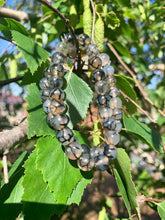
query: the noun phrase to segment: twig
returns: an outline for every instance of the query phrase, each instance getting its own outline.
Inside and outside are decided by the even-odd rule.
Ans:
[[[105,139],[101,136],[95,132],[93,131],[89,131],[89,133],[93,134],[91,135],[96,135],[97,136],[105,142]]]
[[[117,57],[118,60],[129,73],[132,77],[136,83],[137,86],[142,95],[147,102],[151,105],[164,117],[165,117],[165,115],[163,111],[162,111],[156,106],[155,105],[147,96],[145,92],[141,86],[139,81],[137,79],[135,75],[131,69],[130,71],[130,68],[124,63],[115,49],[110,43],[107,43],[108,46],[116,57]]]
[[[52,14],[48,15],[37,22],[37,24],[39,24],[46,20],[52,16]]]
[[[8,173],[7,160],[7,156],[8,150],[5,150],[4,154],[3,152],[3,167],[4,179],[6,185],[9,181],[8,177]]]
[[[123,96],[124,98],[129,100],[131,102],[144,114],[148,117],[151,122],[156,123],[156,121],[150,117],[150,115],[145,111],[134,101],[128,96],[123,92],[120,90],[120,92]]]
[[[2,36],[0,36],[0,38],[6,41],[10,41],[8,42],[15,44],[13,45],[17,46],[16,42],[12,40],[6,38]]]
[[[96,12],[95,7],[93,1],[94,0],[90,0],[93,12],[93,17],[92,30],[92,41],[95,45],[94,33],[95,27],[95,18]]]
[[[24,75],[13,78],[5,80],[1,80],[0,83],[0,87],[1,87],[10,83],[15,82],[16,82],[23,79],[24,76],[22,76]]]

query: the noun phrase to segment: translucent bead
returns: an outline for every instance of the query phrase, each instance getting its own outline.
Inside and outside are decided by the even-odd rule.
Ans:
[[[95,91],[99,94],[104,95],[106,92],[108,88],[108,84],[104,81],[100,80],[102,81],[98,81],[95,85]]]
[[[116,120],[118,120],[122,119],[123,115],[123,113],[121,109],[114,109],[113,111],[112,118]]]
[[[86,171],[90,171],[94,166],[94,158],[91,158],[89,154],[87,153],[83,153],[80,157],[77,162],[78,164],[78,166],[81,170]]]
[[[96,159],[95,162],[95,166],[96,170],[103,171],[107,169],[109,165],[109,158],[107,156],[103,155],[99,155]]]
[[[110,65],[111,61],[110,62],[110,58],[106,53],[102,53],[98,56],[101,58],[102,62],[102,66]]]
[[[39,87],[42,89],[49,88],[49,85],[48,78],[45,77],[41,79],[39,83]]]
[[[61,40],[68,42],[68,43],[72,43],[72,46],[74,44],[74,40],[72,34],[70,33],[65,33],[63,39]]]
[[[104,119],[112,116],[113,110],[110,108],[106,106],[103,106],[99,108],[99,116]]]
[[[75,45],[71,44],[73,43],[69,43],[67,44],[66,55],[71,58],[72,58],[76,57],[77,53],[77,49],[76,49]]]
[[[116,97],[120,95],[120,90],[116,87],[110,87],[110,89],[108,93],[111,97]]]
[[[95,158],[96,157],[102,154],[103,154],[103,148],[98,147],[94,146],[92,148],[91,146],[90,153],[91,157]]]
[[[88,35],[86,34],[81,34],[78,36],[79,46],[81,51],[84,52],[85,52],[85,51],[87,47],[91,42],[91,41]]]
[[[100,58],[98,57],[94,57],[90,59],[89,62],[89,68],[92,70],[100,69],[102,65],[102,62]]]
[[[119,143],[120,139],[120,135],[117,133],[113,131],[106,131],[105,134],[105,139],[107,144],[117,145]]]
[[[48,125],[51,127],[53,126],[51,124],[54,117],[55,116],[51,114],[53,113],[48,113],[46,120]]]
[[[105,74],[103,70],[101,69],[97,70],[96,70],[92,72],[92,80],[95,82],[102,80],[105,78]]]
[[[54,115],[62,114],[66,112],[66,106],[63,101],[61,101],[53,100],[51,103],[49,109],[50,107],[50,112]]]
[[[74,141],[74,135],[71,129],[67,127],[65,128],[64,128],[61,130],[56,132],[56,136],[60,143],[65,146],[66,145],[68,145]]]
[[[113,145],[106,145],[104,149],[104,155],[106,155],[109,159],[110,160],[114,160],[117,156],[117,148]]]
[[[119,132],[120,132],[122,128],[122,123],[121,125],[120,121],[117,121],[112,118],[109,117],[109,118],[104,119],[103,122],[103,127],[108,130]]]
[[[45,68],[44,72],[44,76],[48,78],[52,76],[50,71],[50,67],[46,67],[48,68]]]
[[[110,65],[106,66],[103,68],[103,69],[105,73],[105,74],[107,77],[111,77],[114,73],[114,69],[113,66],[108,66]]]
[[[86,52],[89,58],[93,58],[96,57],[99,53],[99,49],[97,45],[93,44],[89,44],[89,45],[86,50]],[[101,60],[100,57],[99,59]]]
[[[122,102],[120,98],[116,97],[115,97],[111,99],[109,103],[110,108],[115,109],[116,108],[120,108],[122,106]]]
[[[50,99],[53,100],[57,100],[61,101],[61,100],[65,99],[65,95],[64,91],[59,88],[57,88],[53,89],[50,93]]]
[[[43,108],[44,112],[49,113],[50,111],[51,100],[47,99],[43,104]]]
[[[64,74],[64,70],[63,65],[59,64],[53,64],[50,69],[51,69],[52,77],[53,75],[56,79],[58,76],[63,76]]]
[[[96,103],[99,105],[108,105],[108,104],[110,100],[110,96],[107,94],[101,95],[99,94],[96,99]]]
[[[55,48],[55,51],[58,52],[59,52],[65,55],[66,56],[65,52],[67,48],[67,46],[65,42],[61,41],[58,43],[57,44]]]
[[[51,122],[50,123],[50,124],[53,128],[57,130],[61,130],[65,127],[66,127],[69,121],[67,116],[64,114],[60,114],[62,115],[54,115],[54,117],[53,117]]]
[[[85,153],[90,154],[90,150],[88,146],[84,144],[80,145],[82,146],[82,153],[84,154]]]
[[[65,149],[65,153],[69,159],[73,160],[77,160],[77,157],[73,154],[72,149],[71,147],[66,146]]]
[[[49,84],[49,87],[52,89],[57,88],[61,88],[63,85],[63,81],[61,77],[56,77],[58,78],[52,77],[51,76],[48,80]]]
[[[79,143],[78,139],[75,137],[74,138],[73,142],[68,145],[69,148],[70,146],[72,154],[77,158],[79,158],[81,156],[82,152],[82,147]]]
[[[66,61],[66,57],[63,53],[59,52],[56,52],[52,55],[51,60],[51,64],[64,64]]]
[[[45,101],[49,98],[50,92],[50,90],[48,89],[43,89],[43,91],[42,89],[40,93],[40,97],[43,103]]]
[[[114,87],[116,84],[116,77],[115,79],[112,75],[111,77],[109,77],[106,81],[110,87]]]

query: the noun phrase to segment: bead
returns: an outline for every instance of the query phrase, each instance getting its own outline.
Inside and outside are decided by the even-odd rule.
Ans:
[[[66,57],[63,53],[59,52],[56,52],[52,55],[51,60],[51,64],[64,64],[66,61]]]
[[[116,87],[110,87],[110,89],[108,93],[111,97],[116,97],[120,95],[120,90]]]
[[[75,58],[77,54],[77,50],[75,46],[71,43],[68,43],[67,46],[67,51],[66,49],[67,56],[71,58]]]
[[[108,105],[108,104],[110,100],[110,96],[107,94],[101,95],[99,94],[96,99],[96,103],[99,105]]]
[[[108,130],[119,132],[120,132],[122,128],[122,123],[121,125],[120,121],[117,121],[112,118],[109,117],[103,120],[103,127]]]
[[[90,157],[91,156],[87,153],[83,153],[80,158],[79,158],[77,162],[78,164],[78,166],[81,170],[86,171],[90,171],[94,166],[94,159]]]
[[[52,77],[51,76],[48,80],[49,84],[49,87],[52,89],[57,88],[61,88],[63,85],[63,81],[61,77],[56,77],[58,78]]]
[[[109,165],[109,158],[107,156],[103,155],[99,155],[96,159],[95,162],[95,166],[96,170],[103,171],[107,169]]]
[[[116,97],[115,97],[111,99],[109,103],[110,108],[115,109],[116,108],[120,108],[122,106],[122,102],[120,98]]]
[[[116,77],[115,79],[112,75],[111,77],[109,77],[106,81],[110,87],[114,87],[116,84]]]
[[[82,146],[82,153],[86,153],[90,154],[90,150],[88,146],[84,144],[80,145]]]
[[[81,34],[78,36],[79,46],[79,47],[82,52],[86,52],[85,51],[87,47],[91,42],[91,41],[88,35],[86,34]]]
[[[104,149],[104,155],[106,155],[110,160],[114,160],[117,156],[117,148],[113,145],[106,145]]]
[[[103,69],[105,73],[105,74],[107,77],[111,77],[114,73],[114,69],[113,66],[108,66],[110,65],[106,66],[103,68]]]
[[[99,108],[99,116],[104,119],[105,118],[111,117],[113,112],[113,110],[107,106],[103,107],[105,106],[103,106]]]
[[[123,113],[121,109],[114,109],[113,111],[112,118],[116,120],[118,120],[122,119],[123,115]]]
[[[54,116],[51,121],[50,124],[50,126],[57,130],[61,130],[65,127],[66,127],[69,121],[67,116],[64,114],[60,114],[62,115],[54,115]]]
[[[102,65],[102,62],[100,58],[98,57],[94,57],[90,59],[89,62],[89,68],[92,70],[100,69]]]
[[[72,46],[74,44],[74,40],[72,34],[70,33],[65,33],[63,38],[62,39],[62,40],[67,42],[72,43]]]
[[[101,69],[97,70],[96,70],[92,72],[92,80],[95,82],[102,80],[105,78],[105,74],[103,70]]]
[[[68,145],[74,141],[74,135],[71,129],[67,127],[65,128],[61,129],[63,130],[57,131],[56,136],[60,143],[65,146],[66,145]]]
[[[95,158],[96,157],[102,154],[103,154],[103,148],[94,146],[90,148],[90,153],[91,157]]]
[[[48,125],[51,127],[52,127],[51,124],[52,121],[54,117],[52,113],[48,113],[46,120]]]
[[[48,89],[43,89],[43,91],[42,89],[40,93],[40,97],[43,103],[45,101],[49,98],[50,92],[50,90]]]
[[[50,112],[54,115],[62,114],[65,113],[66,109],[66,106],[63,101],[61,101],[53,100],[50,105]]]
[[[79,158],[81,156],[82,152],[82,147],[79,143],[78,139],[75,137],[74,138],[73,142],[68,145],[68,147],[70,147],[73,154],[76,158]]]
[[[119,143],[120,139],[120,135],[114,131],[106,131],[105,134],[105,139],[107,144],[117,145]]]
[[[86,52],[89,58],[93,58],[96,57],[99,53],[99,49],[97,45],[93,44],[89,44],[89,45],[86,50]],[[99,59],[101,60],[100,57]]]
[[[66,42],[61,41],[58,43],[57,44],[55,48],[55,51],[58,52],[59,52],[65,55],[66,56],[65,52],[67,48]]]
[[[39,83],[39,87],[42,89],[50,88],[49,87],[49,85],[48,78],[45,77],[41,79]]]
[[[56,99],[54,100],[60,100],[58,101],[65,99],[65,95],[64,91],[59,88],[57,88],[53,89],[50,93],[50,99],[52,100]]]
[[[73,154],[72,149],[71,147],[66,146],[65,149],[65,153],[69,159],[73,160],[77,160],[77,157]]]
[[[59,64],[53,64],[50,69],[51,69],[52,76],[57,78],[59,76],[63,76],[64,72],[64,70],[63,65]]]
[[[49,113],[50,111],[51,100],[47,99],[43,104],[43,108],[44,112]]]
[[[104,95],[106,92],[108,88],[108,84],[104,81],[100,80],[102,81],[98,81],[95,85],[95,91],[99,94]]]
[[[110,58],[106,53],[102,53],[98,56],[101,58],[102,62],[102,66],[110,65],[111,61],[110,62]]]
[[[44,72],[44,76],[48,78],[52,76],[50,71],[50,67],[46,67],[48,68],[45,68]]]

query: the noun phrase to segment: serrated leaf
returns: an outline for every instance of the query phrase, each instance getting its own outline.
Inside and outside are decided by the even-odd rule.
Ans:
[[[55,136],[54,130],[50,128],[46,122],[46,118],[47,116],[45,112],[43,111],[42,107],[42,103],[40,97],[40,92],[38,88],[35,83],[32,84],[28,86],[29,93],[25,99],[27,101],[28,105],[27,107],[28,115],[27,120],[28,118],[28,132],[27,134],[29,138],[30,138],[36,135],[37,136],[41,136],[50,135]]]
[[[95,41],[97,45],[99,48],[100,52],[102,52],[104,48],[104,23],[100,15],[97,20],[96,20],[94,33]]]
[[[45,62],[49,55],[48,52],[41,47],[32,39],[14,30],[12,30],[12,36],[15,41],[16,41],[18,48],[22,53],[24,57],[27,62],[28,66],[32,73],[34,73],[41,64],[43,62]]]
[[[116,159],[114,161],[115,167],[117,170],[119,174],[125,188],[125,190],[127,194],[129,200],[132,206],[138,217],[139,220],[140,218],[139,209],[136,197],[137,197],[137,192],[134,184],[132,180],[131,171],[131,165],[130,160],[127,154],[124,149],[118,148],[118,155]],[[125,196],[125,200],[126,202],[126,198]]]
[[[11,55],[9,58],[10,73],[11,78],[15,78],[17,75],[17,61],[15,57],[13,56],[15,55]]]
[[[28,219],[34,220],[38,219],[42,220],[46,220],[50,219],[50,216],[55,213],[60,214],[65,209],[65,205],[56,205],[56,203],[53,197],[53,195],[49,190],[48,184],[43,181],[43,177],[40,171],[36,169],[35,160],[36,162],[37,153],[37,149],[35,149],[26,162],[24,166],[25,168],[25,175],[22,184],[24,191],[22,198],[22,202],[24,203],[24,207],[23,212],[25,216],[24,220],[30,220]]]
[[[44,22],[43,24],[45,32],[49,34],[57,34],[57,31],[53,25],[47,22]]]
[[[69,161],[67,157],[63,151],[61,145],[56,138],[48,137],[43,138],[43,137],[38,140],[37,145],[38,152],[37,161],[37,167],[43,174],[44,180],[48,182],[49,188],[51,192],[52,190],[55,200],[60,204],[65,204],[68,198],[71,196],[72,190],[74,190],[79,181],[83,179],[82,173],[79,168],[75,168]],[[80,196],[79,194],[78,198],[76,197],[79,200],[76,202],[79,202]],[[90,182],[91,177],[88,181]],[[73,201],[72,198],[71,201]],[[83,186],[84,188],[84,183]]]
[[[154,130],[150,128],[146,125],[143,123],[142,123],[135,118],[133,117],[129,117],[129,118],[124,115],[123,119],[124,125],[127,130],[128,131],[136,135],[137,135],[138,139],[140,136],[144,142],[148,144],[151,148],[158,152],[163,153],[163,148],[161,140],[159,134]]]
[[[118,50],[121,55],[122,53],[122,55],[127,57],[131,59],[132,58],[127,48],[123,46],[120,42],[116,41],[117,42],[113,42],[113,46]]]
[[[157,204],[157,209],[159,214],[161,218],[161,220],[165,220],[165,200],[164,202],[160,202],[162,203]]]
[[[93,93],[87,84],[81,79],[73,73],[67,73],[67,74],[65,77],[65,78],[67,82],[67,86],[65,90],[66,96],[67,94],[66,100],[68,107],[69,105],[68,112],[72,125],[69,126],[72,126],[85,118],[89,105],[90,101],[92,100],[93,94]]]
[[[106,18],[105,22],[108,27],[109,28],[114,29],[118,27],[119,27],[120,23],[120,21],[116,14],[114,13],[116,12],[111,11],[107,14],[106,15],[105,20]]]
[[[117,81],[116,86],[122,91],[129,97],[134,101],[137,102],[137,98],[136,94],[134,90],[127,79],[121,74],[122,75],[115,75],[115,77]],[[127,100],[125,100],[125,99],[121,94],[120,97],[122,101],[122,102],[127,108],[127,110],[130,115],[136,113],[137,109],[137,108],[131,101]]]

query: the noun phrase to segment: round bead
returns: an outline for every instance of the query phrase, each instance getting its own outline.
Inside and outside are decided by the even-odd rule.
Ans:
[[[56,77],[58,78],[52,77],[51,76],[48,80],[50,88],[52,89],[57,88],[61,88],[63,85],[63,81],[61,77]]]
[[[65,33],[64,36],[63,41],[67,41],[66,42],[74,44],[74,40],[72,34],[70,33]]]
[[[105,139],[107,144],[117,145],[119,143],[120,139],[120,135],[117,133],[113,131],[106,131],[105,134]]]
[[[109,165],[109,158],[107,156],[103,155],[99,155],[96,159],[95,162],[95,166],[96,170],[103,171],[107,169]]]
[[[120,108],[122,106],[122,102],[120,98],[116,97],[115,97],[111,99],[109,103],[110,108],[115,109],[116,108]]]
[[[108,84],[110,87],[114,87],[116,84],[116,78],[115,78],[112,76],[110,77],[106,80]]]
[[[90,154],[90,150],[88,146],[84,144],[80,145],[82,146],[82,153],[84,154],[85,153]]]
[[[82,147],[79,143],[78,139],[75,137],[74,138],[73,142],[68,145],[69,148],[70,146],[71,150],[71,151],[76,158],[79,158],[81,156],[82,152]]]
[[[86,52],[85,51],[87,47],[91,42],[91,41],[88,35],[86,34],[81,34],[78,36],[79,46],[79,47],[82,52]]]
[[[110,160],[114,160],[117,156],[117,148],[113,145],[106,145],[104,149],[104,155],[106,155],[109,159]]]
[[[50,92],[50,90],[48,89],[43,89],[43,91],[42,89],[40,93],[40,97],[43,103],[45,101],[49,98]]]
[[[106,66],[103,68],[103,69],[105,73],[105,74],[107,77],[111,77],[114,73],[114,69],[113,66],[108,66],[110,65]]]
[[[108,104],[110,100],[110,96],[107,94],[101,95],[99,94],[96,99],[96,103],[99,105],[108,105]]]
[[[86,52],[89,58],[93,58],[96,57],[99,53],[99,49],[97,45],[93,44],[89,44],[89,45],[86,50]],[[100,57],[99,59],[101,60]]]
[[[51,100],[47,99],[43,104],[43,108],[44,112],[49,113],[50,111]]]
[[[108,88],[108,84],[104,81],[100,80],[102,81],[98,81],[95,85],[95,91],[99,94],[104,95],[106,92]]]
[[[123,115],[123,113],[121,109],[114,109],[113,111],[112,118],[116,120],[118,120],[122,119]]]
[[[110,89],[108,93],[111,97],[116,97],[120,95],[120,90],[116,87],[110,87]]]
[[[121,125],[120,121],[117,121],[112,118],[109,117],[103,120],[103,127],[108,130],[119,132],[120,132],[122,128],[122,123]]]
[[[105,107],[103,106],[99,108],[99,116],[104,119],[105,118],[111,117],[113,112],[113,111],[110,107],[106,106]]]
[[[64,72],[64,70],[63,65],[59,64],[53,64],[50,69],[51,69],[52,76],[56,77],[57,78],[59,76],[63,76]]]
[[[102,66],[110,65],[111,61],[110,62],[110,58],[106,53],[102,53],[98,56],[101,58],[102,62]]]
[[[63,130],[57,131],[56,136],[60,143],[65,146],[66,145],[68,145],[74,141],[74,135],[71,129],[67,127],[65,128],[61,129]]]
[[[90,153],[91,157],[95,158],[96,157],[102,154],[103,154],[103,148],[95,146],[94,146],[90,148]]]
[[[51,127],[52,127],[51,124],[54,117],[55,116],[51,114],[53,113],[48,113],[46,120],[48,125]]]
[[[59,52],[56,52],[52,55],[51,60],[51,64],[64,64],[66,61],[66,57],[63,53]]]
[[[49,85],[48,78],[45,77],[41,79],[39,83],[39,87],[42,89],[49,88]]]
[[[54,115],[54,116],[51,121],[50,124],[50,126],[57,130],[61,130],[65,127],[66,127],[69,121],[67,116],[64,114],[60,114],[62,115]]]
[[[54,115],[62,114],[65,113],[66,109],[66,106],[63,101],[61,101],[53,100],[51,103],[49,109],[50,107],[50,112]]]
[[[102,80],[105,78],[105,74],[103,70],[101,69],[93,71],[92,76],[92,80],[95,82]]]
[[[57,44],[55,48],[56,52],[59,52],[65,55],[66,56],[65,52],[67,48],[66,42],[62,41],[61,41],[58,43]]]
[[[77,160],[77,157],[73,154],[72,149],[71,147],[67,146],[65,148],[65,152],[68,158],[72,160]]]
[[[79,158],[77,162],[78,164],[78,166],[81,170],[86,171],[90,171],[94,166],[94,159],[90,157],[91,156],[87,153],[83,153],[80,158]]]
[[[90,59],[89,62],[89,68],[92,70],[100,69],[102,65],[102,62],[100,58],[98,57],[94,57]]]
[[[46,67],[48,68],[45,68],[44,72],[44,76],[48,78],[52,76],[51,74],[50,67]]]
[[[59,88],[57,88],[53,89],[50,93],[50,99],[52,100],[56,99],[54,100],[59,100],[59,101],[64,99],[65,98],[65,94],[64,91]]]

